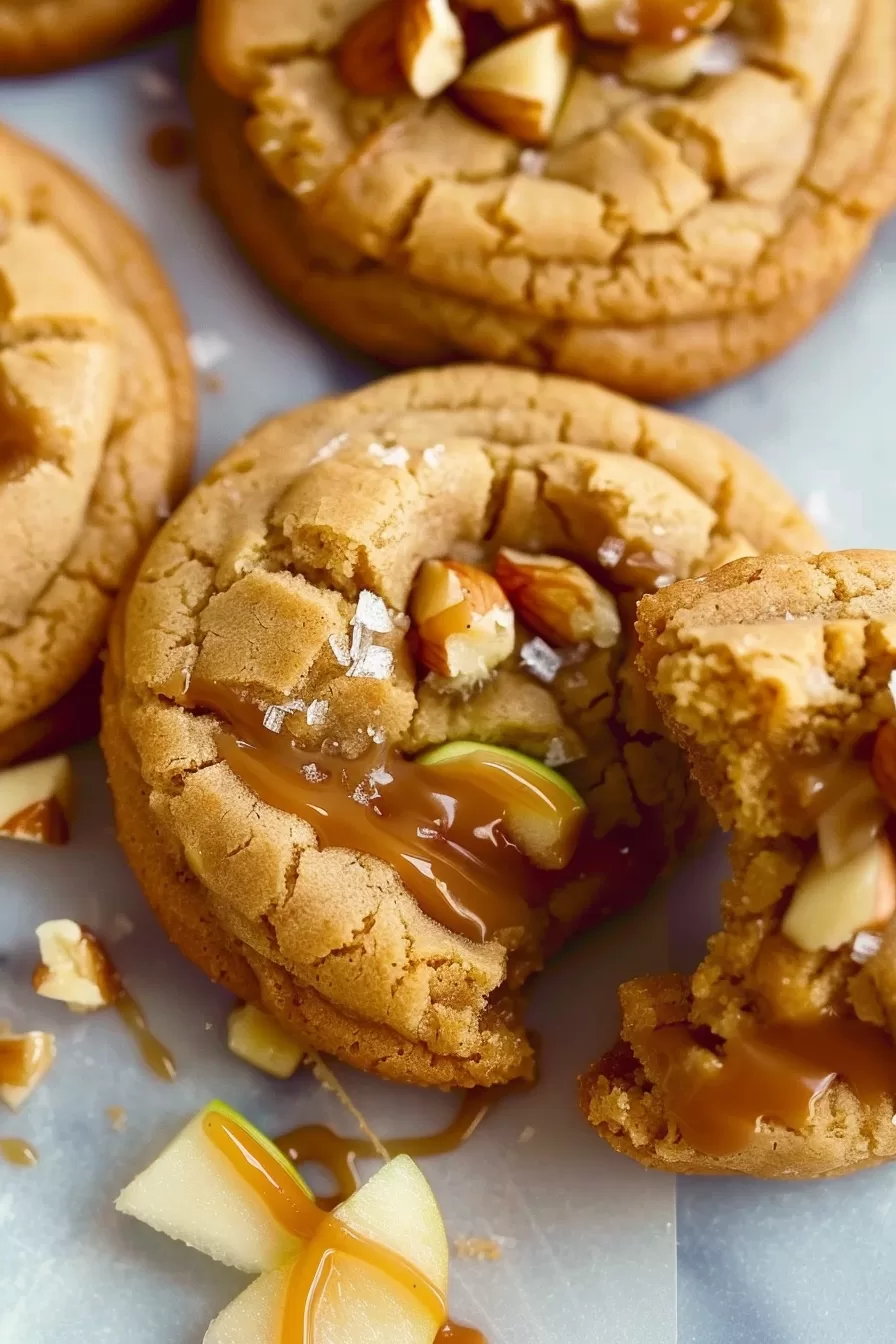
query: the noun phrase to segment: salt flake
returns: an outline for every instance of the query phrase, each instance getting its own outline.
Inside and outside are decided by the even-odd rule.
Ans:
[[[201,371],[208,371],[228,357],[232,351],[232,345],[222,334],[213,330],[199,330],[191,333],[186,340],[193,365]]]
[[[360,592],[355,613],[352,619],[352,625],[361,625],[376,633],[390,633],[393,628],[393,623],[385,603],[377,594],[365,589]]]
[[[855,934],[850,954],[851,960],[862,966],[876,956],[882,944],[881,935],[865,931]]]
[[[562,666],[562,660],[557,652],[540,637],[536,637],[523,645],[520,650],[520,660],[533,677],[546,684],[551,684]]]
[[[378,679],[386,679],[391,675],[394,663],[392,652],[388,649],[377,645],[370,645],[357,660],[353,662],[346,674],[351,677],[364,677]]]
[[[321,725],[326,721],[328,710],[328,701],[320,699],[315,699],[308,706],[306,712],[306,720],[309,726],[317,726]]]

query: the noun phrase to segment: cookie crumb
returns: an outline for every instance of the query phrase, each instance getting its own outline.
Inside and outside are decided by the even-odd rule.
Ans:
[[[528,1125],[523,1128],[518,1137],[518,1143],[527,1143],[531,1141],[536,1132],[535,1127]]]
[[[495,1238],[475,1237],[456,1237],[454,1241],[454,1248],[456,1256],[461,1259],[468,1259],[482,1261],[499,1261],[503,1255],[503,1250]]]
[[[216,394],[222,392],[225,386],[224,381],[219,374],[211,372],[203,372],[199,379],[200,386],[202,391],[207,393]]]
[[[134,932],[135,926],[133,920],[124,913],[119,912],[113,916],[109,931],[105,936],[107,943],[113,945],[128,937]]]
[[[111,1105],[105,1108],[105,1113],[111,1128],[117,1132],[122,1132],[127,1128],[128,1117],[126,1109],[118,1105]]]

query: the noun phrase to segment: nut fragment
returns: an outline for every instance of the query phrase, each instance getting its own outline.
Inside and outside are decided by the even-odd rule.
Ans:
[[[504,547],[496,557],[495,574],[517,613],[531,628],[551,643],[562,645],[590,642],[601,648],[613,647],[621,633],[621,622],[615,599],[576,563],[553,555],[534,555]]]
[[[115,968],[99,941],[89,930],[69,918],[43,922],[36,930],[41,960],[33,973],[32,982],[37,993],[45,997],[61,1001],[74,1011],[91,1011],[113,1004],[121,993],[121,985]]]
[[[336,62],[338,73],[343,81],[353,92],[368,96],[384,96],[396,93],[406,86],[399,61],[397,39],[400,11],[400,0],[383,0],[363,14],[346,32],[337,53]]]
[[[66,756],[59,755],[0,771],[0,835],[45,844],[59,845],[67,842],[72,804],[72,774],[70,762]]]
[[[297,1038],[289,1034],[266,1013],[250,1004],[246,1004],[232,1011],[228,1018],[227,1029],[228,1046],[232,1053],[260,1070],[279,1078],[288,1078],[297,1070],[305,1055],[305,1047]]]
[[[857,763],[845,767],[841,775],[843,790],[832,804],[819,816],[817,827],[820,855],[826,868],[835,869],[866,849],[883,829],[889,815],[889,809],[867,767]]]
[[[572,67],[573,45],[571,29],[565,20],[557,20],[524,33],[492,49],[471,63],[456,84],[455,91],[458,99],[467,110],[518,140],[532,144],[545,144],[549,138],[564,98]]]
[[[457,79],[463,70],[465,58],[465,37],[459,21],[446,0],[402,0],[397,36],[398,53],[401,67],[413,91],[421,98],[433,98]]]
[[[411,614],[417,629],[420,662],[438,675],[469,680],[483,678],[513,652],[514,643],[514,613],[502,589],[493,577],[481,569],[452,560],[428,560],[421,566],[411,598]]]
[[[826,868],[820,855],[814,857],[803,872],[782,921],[782,931],[790,941],[807,951],[826,949],[833,951],[850,942],[858,932],[883,928],[896,912],[896,864],[891,847],[885,838],[879,836],[871,845],[836,869]]]
[[[46,1074],[55,1058],[55,1040],[52,1034],[40,1031],[32,1031],[16,1035],[5,1031],[0,1034],[0,1098],[11,1110],[18,1110]]]
[[[683,90],[701,72],[703,62],[713,41],[712,36],[699,35],[680,45],[637,44],[628,49],[622,67],[622,74],[630,83],[659,92],[671,92]]]

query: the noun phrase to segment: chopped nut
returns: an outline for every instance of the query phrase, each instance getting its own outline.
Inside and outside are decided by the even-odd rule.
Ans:
[[[562,19],[532,29],[488,51],[470,64],[455,85],[456,96],[465,109],[519,141],[536,145],[548,142],[565,95],[573,61],[573,40],[569,24]]]
[[[399,0],[384,0],[365,13],[346,31],[337,54],[337,69],[342,80],[354,93],[370,96],[384,96],[401,91],[405,83],[398,57],[397,37],[400,12]]]
[[[0,771],[0,834],[22,840],[54,845],[68,842],[72,797],[72,775],[70,762],[66,756],[59,755]]]
[[[40,1031],[32,1031],[21,1034],[3,1032],[0,1036],[0,1099],[11,1109],[15,1111],[25,1102],[48,1071],[55,1057],[55,1040],[52,1034]]]
[[[128,1117],[126,1109],[118,1105],[111,1105],[105,1108],[105,1113],[111,1128],[117,1132],[122,1132],[126,1129]]]
[[[246,1004],[230,1012],[228,1019],[228,1046],[232,1053],[260,1070],[279,1078],[288,1078],[297,1070],[305,1055],[305,1048],[302,1042],[287,1032],[266,1013],[250,1004]]]
[[[703,34],[677,46],[645,44],[634,45],[627,52],[622,68],[623,75],[631,83],[659,92],[672,92],[684,89],[701,72],[703,60],[707,55],[713,40],[711,36]]]
[[[402,0],[397,36],[399,61],[410,86],[419,98],[431,98],[440,93],[462,73],[465,59],[465,40],[461,24],[446,0]]]
[[[602,648],[613,647],[621,635],[621,621],[614,597],[574,562],[551,555],[532,555],[504,547],[498,554],[495,566],[496,576],[518,615],[538,634],[553,644],[575,644],[588,641]]]
[[[44,922],[36,929],[41,961],[33,973],[32,982],[37,993],[45,997],[61,1001],[74,1011],[91,1011],[113,1004],[121,992],[120,982],[112,962],[95,936],[87,929],[69,918]]]
[[[514,622],[513,611],[502,589],[493,577],[480,569],[453,560],[428,560],[421,566],[411,598],[411,611],[419,640],[418,656],[423,664],[438,675],[467,681],[481,679],[512,654],[514,643]]]

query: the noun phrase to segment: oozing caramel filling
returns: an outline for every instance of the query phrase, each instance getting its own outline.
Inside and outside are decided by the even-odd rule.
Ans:
[[[812,1022],[772,1023],[754,1029],[727,1042],[715,1068],[693,1058],[694,1037],[686,1025],[660,1027],[642,1044],[663,1055],[659,1081],[669,1114],[675,1120],[684,1139],[700,1152],[721,1157],[748,1146],[761,1120],[776,1121],[799,1132],[811,1118],[813,1106],[837,1077],[844,1079],[864,1104],[871,1106],[896,1095],[896,1052],[886,1031],[858,1020],[829,1016]]]
[[[178,702],[189,707],[211,710],[230,726],[218,738],[219,753],[237,776],[263,801],[310,823],[323,846],[347,846],[390,863],[427,914],[452,931],[480,943],[504,930],[532,928],[532,908],[544,904],[559,879],[536,868],[510,839],[504,825],[506,806],[520,786],[488,760],[487,748],[480,766],[473,764],[462,787],[439,770],[408,760],[389,748],[354,761],[301,750],[287,733],[266,729],[263,709],[220,683],[194,680]]]
[[[663,45],[683,42],[701,29],[717,26],[730,7],[729,0],[624,0],[616,14],[615,25],[621,36],[633,41]]]

